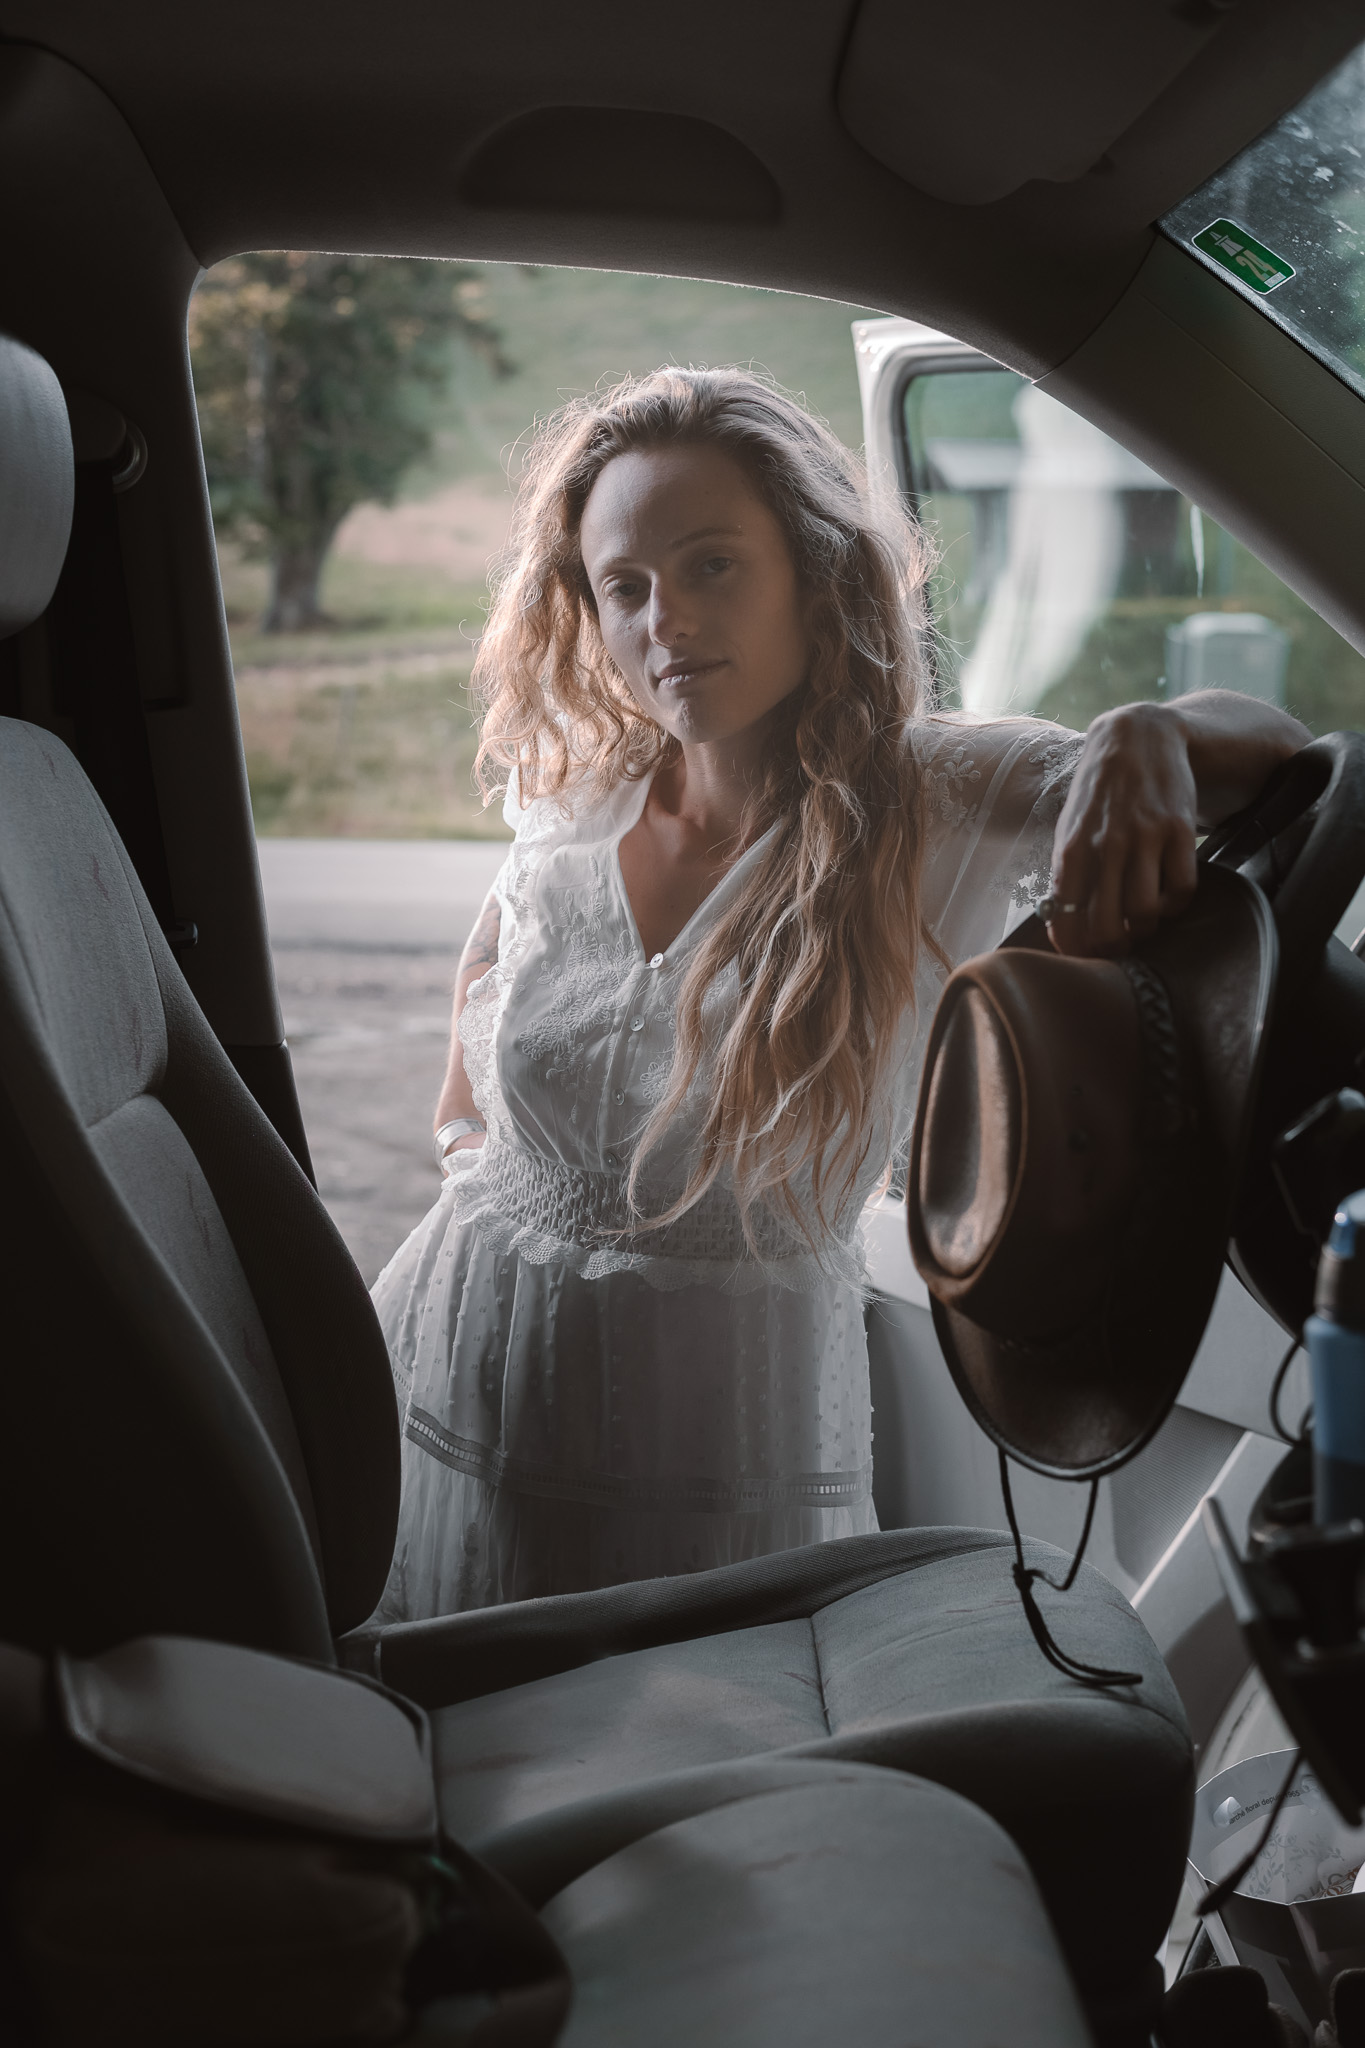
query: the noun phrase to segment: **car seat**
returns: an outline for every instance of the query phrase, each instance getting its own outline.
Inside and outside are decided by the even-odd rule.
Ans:
[[[1040,1595],[1051,1624],[1072,1656],[1142,1674],[1136,1688],[1086,1691],[1046,1663],[1034,1643],[1013,1585],[1009,1539],[997,1532],[923,1528],[848,1539],[706,1572],[381,1629],[367,1625],[389,1566],[398,1503],[398,1423],[387,1355],[362,1281],[310,1183],[240,1080],[195,1003],[106,812],[70,750],[46,728],[0,718],[0,1244],[6,1340],[0,1384],[0,1639],[89,1653],[143,1632],[201,1635],[369,1670],[431,1712],[446,1825],[543,1905],[572,1952],[607,1954],[615,1914],[643,1913],[631,1982],[694,1970],[675,1915],[684,1897],[723,1943],[747,1927],[734,1873],[827,1853],[882,1877],[855,1885],[847,1915],[811,1877],[806,1935],[864,1913],[878,1948],[939,1943],[907,1846],[980,1872],[968,1915],[982,1964],[1015,1939],[989,1903],[1005,1831],[1024,1854],[1101,2041],[1145,2040],[1159,1945],[1180,1890],[1194,1770],[1183,1709],[1153,1643],[1118,1590],[1086,1567],[1069,1596]],[[0,342],[0,629],[13,632],[41,613],[61,563],[72,461],[56,378],[30,350]],[[908,1775],[913,1796],[889,1797],[882,1780],[833,1794],[835,1766],[883,1766]],[[1036,2036],[1007,1997],[1008,2024],[979,2038],[1070,2040],[1072,2020]],[[594,2041],[666,2036],[604,2019]],[[755,1983],[767,1968],[760,1927],[753,1935]],[[1057,1554],[1034,1544],[1031,1560],[1057,1571]]]

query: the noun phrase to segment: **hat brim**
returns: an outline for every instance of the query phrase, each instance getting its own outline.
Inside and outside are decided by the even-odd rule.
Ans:
[[[1090,1479],[1114,1471],[1143,1448],[1167,1416],[1198,1348],[1217,1292],[1255,1106],[1277,960],[1277,938],[1271,909],[1257,886],[1235,870],[1202,866],[1193,904],[1134,951],[1162,980],[1174,1012],[1193,1115],[1175,1171],[1166,1174],[1159,1192],[1160,1227],[1145,1257],[1119,1277],[1101,1308],[1059,1341],[1025,1346],[1004,1341],[935,1299],[934,1324],[951,1373],[969,1409],[986,1434],[1017,1461],[1051,1478]],[[1006,946],[1051,950],[1044,926],[1032,917],[1005,941]]]

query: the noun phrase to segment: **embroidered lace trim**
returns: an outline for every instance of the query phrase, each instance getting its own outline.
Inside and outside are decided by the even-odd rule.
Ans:
[[[434,1416],[415,1406],[408,1409],[404,1431],[409,1439],[448,1467],[513,1492],[606,1507],[752,1514],[785,1506],[833,1508],[857,1505],[871,1496],[871,1466],[854,1471],[797,1474],[785,1480],[631,1480],[612,1474],[584,1472],[570,1474],[516,1457],[445,1430]]]
[[[818,1257],[779,1219],[770,1215],[756,1220],[757,1257],[746,1245],[737,1206],[727,1189],[715,1186],[678,1219],[661,1229],[633,1229],[623,1174],[589,1172],[541,1159],[495,1139],[491,1132],[482,1150],[455,1155],[459,1165],[442,1190],[461,1224],[476,1224],[485,1242],[496,1254],[515,1254],[533,1265],[561,1263],[588,1280],[629,1270],[662,1292],[701,1284],[740,1293],[775,1284],[802,1293],[820,1292],[832,1279],[860,1288],[865,1275],[861,1241],[825,1243]],[[656,1191],[645,1198],[662,1207],[669,1197]]]
[[[950,829],[957,829],[974,821],[979,811],[979,796],[974,789],[983,779],[968,743],[964,741],[951,748],[941,748],[920,763],[926,806],[930,816],[938,818]]]
[[[1019,907],[1033,907],[1047,895],[1051,886],[1052,853],[1056,826],[1069,791],[1071,779],[1085,742],[1084,735],[1069,733],[1055,741],[1043,744],[1028,754],[1029,765],[1042,769],[1037,796],[1029,820],[1029,836],[1012,893],[1012,901]]]

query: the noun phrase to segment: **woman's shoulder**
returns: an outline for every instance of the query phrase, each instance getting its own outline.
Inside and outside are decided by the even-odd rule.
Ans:
[[[522,799],[519,776],[513,769],[504,798],[503,814],[518,846],[592,845],[616,835],[630,810],[639,807],[639,783],[625,780],[606,792],[583,787]]]
[[[969,756],[1001,762],[1013,756],[1052,751],[1060,755],[1080,751],[1084,736],[1054,721],[1027,715],[987,717],[967,711],[935,711],[915,719],[910,729],[910,741],[917,759],[926,767]]]
[[[1084,743],[1083,736],[1052,721],[1026,716],[984,718],[967,713],[941,712],[916,720],[909,737],[924,781],[930,813],[950,823],[963,823],[990,793],[1001,794],[1007,784],[1032,801],[1068,778]]]

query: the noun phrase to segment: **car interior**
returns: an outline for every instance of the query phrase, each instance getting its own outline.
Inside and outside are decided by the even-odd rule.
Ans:
[[[1198,1357],[1161,1432],[1101,1488],[1087,1560],[1069,1591],[1039,1597],[1068,1654],[1140,1682],[1087,1688],[1043,1657],[1019,1601],[991,1446],[952,1389],[906,1240],[903,1176],[868,1216],[878,1533],[694,1574],[384,1627],[372,1624],[398,1515],[398,1422],[389,1363],[363,1282],[316,1192],[275,990],[186,341],[187,303],[204,268],[237,251],[289,247],[638,270],[762,285],[882,309],[853,333],[874,483],[970,533],[977,584],[959,571],[964,704],[990,715],[1009,699],[979,619],[1011,562],[991,510],[1044,444],[1084,449],[1088,510],[1151,575],[1252,558],[1348,647],[1365,651],[1365,353],[1296,289],[1312,224],[1249,285],[1204,234],[1238,219],[1236,170],[1365,44],[1365,7],[1342,0],[1113,0],[1103,9],[808,0],[798,7],[581,8],[316,5],[0,0],[0,1239],[5,1305],[0,1446],[0,1858],[11,1875],[32,1855],[34,1792],[21,1743],[37,1661],[103,1659],[138,1638],[196,1638],[361,1676],[425,1712],[442,1830],[510,1884],[560,1948],[572,1985],[563,2043],[906,2044],[1213,2042],[1232,2007],[1171,2006],[1160,1956],[1181,1895],[1196,1799],[1253,1662],[1199,1512],[1215,1500],[1236,1548],[1284,1450],[1269,1407],[1285,1345],[1311,1307],[1312,1259],[1269,1281],[1260,1237],[1292,1229],[1264,1189],[1248,1211]],[[1292,1069],[1266,1145],[1365,1059],[1365,1009],[1354,975],[1365,854],[1356,755],[1329,754],[1235,855],[1274,900],[1290,976],[1280,1013]],[[1184,630],[1165,646],[1169,676],[1282,693],[1284,633]],[[1085,1508],[1077,1488],[1021,1472],[1016,1489],[1030,1560],[1061,1578]],[[365,2040],[322,1998],[277,2035],[201,2015],[177,2040]],[[0,1993],[20,2040],[138,2039],[21,1999]],[[421,2041],[553,2039],[457,2011],[432,2003],[410,2023]],[[1206,1941],[1200,1971],[1252,1997],[1245,2041],[1295,2040]],[[1303,834],[1330,807],[1331,861]],[[984,399],[1017,427],[981,428]],[[1075,532],[1054,537],[1064,579]]]

